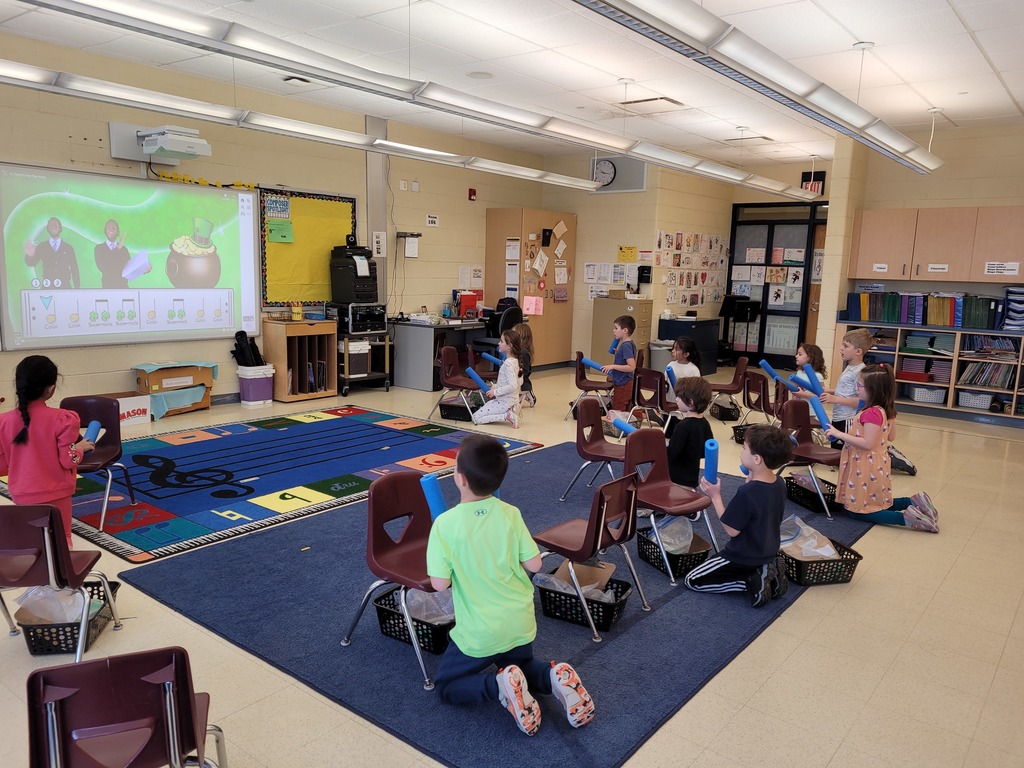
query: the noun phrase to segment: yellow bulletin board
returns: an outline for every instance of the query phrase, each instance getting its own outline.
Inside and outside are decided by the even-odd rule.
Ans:
[[[313,192],[260,188],[261,263],[264,306],[284,306],[297,302],[310,304],[330,301],[331,293],[329,267],[332,249],[346,243],[346,236],[356,232],[356,198]]]

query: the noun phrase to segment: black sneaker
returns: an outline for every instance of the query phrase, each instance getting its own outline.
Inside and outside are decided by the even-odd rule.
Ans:
[[[781,557],[777,557],[773,562],[769,564],[769,576],[768,580],[769,586],[770,599],[774,599],[782,597],[788,590],[789,582],[787,576],[785,563]]]
[[[753,569],[746,579],[748,593],[751,595],[751,605],[756,608],[762,607],[768,603],[771,598],[771,592],[769,584],[769,564],[764,564]]]

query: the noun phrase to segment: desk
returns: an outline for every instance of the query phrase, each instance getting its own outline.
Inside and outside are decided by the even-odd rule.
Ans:
[[[410,388],[426,391],[433,391],[435,350],[438,346],[453,346],[461,350],[474,339],[486,336],[485,323],[480,321],[469,321],[454,325],[430,325],[407,322],[391,322],[395,347],[395,364],[392,376],[395,386]]]

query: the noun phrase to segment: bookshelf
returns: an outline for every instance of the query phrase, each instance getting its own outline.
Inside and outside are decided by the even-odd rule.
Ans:
[[[275,367],[273,399],[282,402],[290,402],[336,396],[338,368],[337,322],[333,320],[308,322],[263,319],[264,353],[265,361]]]
[[[971,416],[997,414],[1014,419],[1024,419],[1024,359],[1022,355],[1022,332],[950,328],[945,326],[909,325],[858,322],[838,325],[835,346],[839,348],[843,336],[848,330],[861,327],[870,329],[883,342],[869,351],[870,361],[891,363],[897,379],[897,407],[910,406]],[[838,356],[832,362],[834,371],[841,371],[842,363]]]

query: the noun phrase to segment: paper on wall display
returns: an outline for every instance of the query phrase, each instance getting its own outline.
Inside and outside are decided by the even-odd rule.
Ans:
[[[749,281],[751,276],[751,268],[748,266],[734,265],[732,269],[732,281]]]
[[[636,263],[624,264],[624,279],[626,284],[630,286],[639,286],[639,268]]]
[[[563,286],[554,288],[553,293],[553,302],[560,303],[568,302],[569,298],[568,288]]]
[[[362,277],[366,277],[370,275],[370,271],[368,261],[366,256],[353,256],[358,276]]]
[[[405,237],[405,258],[418,258],[418,246],[419,238],[413,237]]]
[[[518,261],[508,261],[506,264],[506,271],[505,282],[508,284],[518,284],[520,280],[520,266]]]
[[[518,260],[520,256],[521,248],[520,238],[506,238],[505,245],[505,260]]]
[[[637,259],[638,247],[634,245],[618,245],[618,262],[636,262]]]
[[[526,315],[531,315],[536,316],[543,315],[543,307],[544,299],[538,296],[525,296],[522,300],[523,313]]]
[[[598,264],[591,262],[587,262],[584,264],[583,277],[583,283],[587,284],[592,283],[596,283],[598,278]]]
[[[542,276],[545,272],[548,264],[549,258],[543,250],[540,250],[533,262],[533,270],[537,275]]]
[[[564,222],[565,221],[559,221],[557,225],[552,229],[553,233],[556,238],[561,239],[568,229]]]
[[[473,266],[471,269],[471,289],[475,290],[479,289],[483,289],[484,269],[482,266]]]
[[[555,257],[561,257],[567,247],[567,243],[563,240],[559,240],[555,247],[554,251]]]
[[[269,242],[286,243],[294,242],[293,226],[291,220],[271,219],[267,219],[267,237]]]
[[[637,264],[654,264],[654,252],[651,250],[639,250],[637,257]]]
[[[600,284],[608,284],[612,283],[613,271],[613,264],[609,263],[599,263],[597,266],[597,282]]]
[[[505,285],[505,296],[509,298],[518,299],[519,291],[518,286],[510,285]]]
[[[765,264],[766,252],[764,248],[746,248],[746,261],[751,264]]]
[[[564,285],[568,283],[568,269],[564,267],[556,267],[554,271],[555,283],[557,285]]]
[[[471,266],[460,266],[458,270],[458,290],[469,290],[471,281]]]
[[[624,285],[626,281],[626,265],[615,263],[610,265],[612,268],[612,275],[611,284]]]

